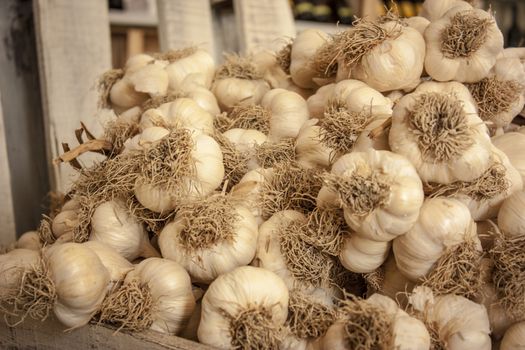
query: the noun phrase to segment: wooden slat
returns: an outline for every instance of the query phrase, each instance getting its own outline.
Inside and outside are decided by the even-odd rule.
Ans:
[[[195,45],[205,49],[212,54],[215,54],[213,38],[211,9],[209,0],[194,0],[190,1],[182,0],[157,0],[157,8],[159,20],[159,29],[160,47],[162,51],[183,48],[188,46]]]
[[[152,331],[132,334],[127,334],[123,332],[116,333],[111,329],[100,326],[90,325],[71,331],[65,331],[64,327],[54,320],[47,319],[44,323],[28,319],[21,324],[14,328],[7,327],[3,318],[0,316],[0,349],[7,349],[60,350],[64,349],[85,350],[97,349],[112,350],[136,350],[140,349],[157,350],[213,350],[213,348],[181,338]]]
[[[1,97],[0,95],[0,170],[0,197],[1,198],[0,205],[0,246],[5,246],[16,240],[15,224],[15,220],[13,203],[11,186],[11,180],[7,149],[6,136],[6,130],[4,126],[4,118],[2,110]]]
[[[294,21],[289,1],[285,0],[268,0],[264,1],[256,0],[234,0],[234,8],[238,30],[240,46],[241,52],[247,53],[257,48],[266,48],[275,50],[283,46],[283,41],[279,38],[291,38],[296,36]]]
[[[65,0],[34,0],[34,8],[43,104],[46,127],[48,159],[50,163],[62,152],[61,143],[66,142],[76,146],[74,131],[83,120],[90,130],[101,130],[94,117],[97,109],[97,100],[96,81],[101,74],[111,67],[110,37],[107,4],[106,0],[75,1]],[[62,192],[66,192],[76,172],[67,164],[51,168],[50,172],[54,187]],[[85,155],[81,161],[88,166],[96,157],[92,155]]]

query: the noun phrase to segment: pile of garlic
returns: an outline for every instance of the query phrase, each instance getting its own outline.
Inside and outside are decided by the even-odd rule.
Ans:
[[[101,114],[108,120],[98,139],[83,127],[77,134],[81,144],[58,158],[77,168],[80,174],[59,208],[43,219],[37,231],[26,233],[0,257],[0,307],[13,327],[28,317],[43,320],[53,314],[69,329],[92,322],[137,332],[147,329],[177,335],[223,349],[422,349],[490,349],[494,342],[503,350],[525,347],[525,189],[524,131],[512,122],[525,105],[525,49],[503,49],[503,39],[492,14],[459,0],[426,0],[421,17],[404,20],[390,14],[376,20],[360,19],[349,29],[334,35],[307,29],[275,53],[262,50],[245,56],[228,55],[218,67],[208,53],[196,47],[166,53],[132,56],[123,69],[109,71],[101,79]],[[106,159],[85,169],[77,159],[90,150],[106,155]]]

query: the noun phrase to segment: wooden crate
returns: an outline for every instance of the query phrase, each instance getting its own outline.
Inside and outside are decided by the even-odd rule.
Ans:
[[[81,328],[69,331],[65,331],[63,326],[58,321],[51,319],[42,322],[28,319],[24,323],[12,328],[7,325],[4,318],[0,318],[0,349],[19,350],[25,349],[38,350],[62,350],[66,349],[81,350],[103,349],[108,350],[133,350],[137,349],[160,350],[211,350],[215,348],[178,337],[164,334],[153,331],[147,331],[133,334],[122,331],[115,334],[115,330],[104,326],[88,325]]]

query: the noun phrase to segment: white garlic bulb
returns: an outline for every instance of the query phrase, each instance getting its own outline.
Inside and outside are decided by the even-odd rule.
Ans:
[[[88,323],[93,315],[99,308],[105,296],[110,280],[110,274],[94,251],[86,246],[76,243],[65,243],[51,246],[44,253],[44,262],[48,267],[56,292],[56,299],[53,310],[59,321],[70,328],[80,327]]]
[[[153,180],[147,178],[139,179],[135,185],[134,193],[139,202],[148,209],[157,212],[166,212],[174,209],[181,195],[196,196],[206,195],[214,191],[222,182],[224,175],[224,168],[221,148],[214,139],[204,134],[196,134],[184,129],[176,129],[161,141],[166,143],[178,150],[176,155],[174,151],[164,155],[161,147],[154,150],[155,160],[150,164],[151,170],[149,176],[156,177],[161,177],[166,184],[158,184],[158,179]],[[173,168],[161,167],[157,162],[178,164],[177,173],[173,174]],[[170,183],[171,187],[165,187]],[[156,174],[157,170],[161,173]]]
[[[51,228],[52,228],[53,236],[58,239],[59,237],[64,236],[72,235],[74,229],[78,224],[78,214],[77,212],[81,205],[75,200],[70,200],[65,203],[60,212],[53,218]]]
[[[265,182],[268,177],[271,176],[271,169],[256,168],[247,172],[241,179],[238,184],[233,187],[230,193],[234,197],[244,201],[246,206],[250,208],[252,214],[256,219],[259,225],[264,221],[262,217],[263,215],[263,210],[260,204],[260,197]]]
[[[95,210],[92,216],[91,223],[92,231],[89,240],[99,242],[113,249],[126,259],[132,261],[140,257],[148,258],[149,257],[160,256],[150,243],[148,235],[142,225],[125,207],[123,203],[114,200],[100,204]]]
[[[174,221],[165,226],[161,233],[158,241],[163,257],[173,260],[182,265],[189,273],[193,281],[204,283],[210,283],[217,277],[232,270],[237,267],[249,264],[254,259],[257,242],[258,226],[256,219],[249,210],[242,205],[221,194],[217,194],[202,200],[182,205],[178,208]]]
[[[15,247],[15,248],[20,249],[28,249],[38,251],[42,248],[42,243],[41,243],[39,235],[37,231],[28,231],[21,235],[16,242]]]
[[[407,18],[403,19],[404,23],[405,23],[412,28],[416,29],[419,33],[423,36],[426,29],[430,23],[430,20],[424,17],[420,16],[414,16]]]
[[[517,350],[525,348],[525,322],[518,322],[509,328],[506,332],[501,342],[500,346],[500,350]]]
[[[228,273],[219,276],[209,287],[202,301],[202,311],[198,334],[199,341],[205,344],[212,345],[221,349],[231,349],[244,346],[278,348],[279,344],[278,336],[279,328],[284,325],[287,317],[289,293],[287,288],[283,281],[274,273],[265,269],[248,266],[239,267]],[[262,339],[268,343],[263,344],[257,343]]]
[[[152,126],[145,129],[140,133],[129,139],[124,142],[124,148],[122,153],[127,153],[131,151],[138,151],[142,150],[147,149],[154,145],[159,141],[169,135],[169,130],[161,127],[156,127]]]
[[[182,85],[187,84],[191,81],[206,88],[210,89],[215,70],[215,64],[212,56],[207,51],[196,48],[189,48],[178,51],[174,51],[171,58],[169,51],[166,58],[171,62],[165,67],[169,80],[169,86],[170,90],[176,90],[180,89]]]
[[[411,280],[415,281],[427,275],[446,249],[463,243],[467,238],[477,240],[476,227],[469,212],[468,208],[457,200],[437,197],[426,200],[421,208],[419,217],[413,228],[403,235],[395,239],[393,243],[393,249],[398,269]]]
[[[374,271],[381,266],[388,256],[391,248],[391,242],[375,241],[355,235],[345,238],[345,242],[339,257],[341,262],[344,267],[353,272],[360,273],[369,273]]]
[[[506,236],[511,237],[520,236],[525,235],[525,218],[523,215],[523,209],[525,206],[525,191],[518,191],[513,194],[504,200],[498,214],[498,226]]]
[[[152,126],[158,126],[181,127],[212,135],[214,129],[213,124],[213,116],[208,112],[202,108],[191,98],[178,98],[171,102],[165,103],[157,108],[148,110],[143,113],[140,122],[140,126],[142,130]]]
[[[318,77],[320,72],[314,67],[311,61],[317,50],[329,41],[329,37],[324,31],[313,29],[306,29],[298,34],[292,45],[291,54],[290,74],[293,81],[299,87],[307,89],[315,88],[319,85],[314,80],[314,78]]]
[[[364,152],[370,149],[390,151],[391,150],[389,145],[388,132],[385,131],[380,133],[379,135],[374,135],[373,131],[374,131],[381,127],[390,120],[387,115],[380,115],[371,121],[365,127],[361,133],[358,137],[354,144],[354,151]]]
[[[525,180],[525,154],[521,151],[525,146],[525,134],[518,132],[509,132],[492,138],[493,144],[499,149],[506,154],[510,162],[515,169],[521,174],[522,180]]]
[[[193,80],[193,76],[189,75],[182,83],[180,90],[186,97],[190,98],[196,102],[200,107],[209,113],[213,116],[215,116],[220,113],[220,109],[217,100],[215,96],[209,89],[202,86],[197,83]]]
[[[498,54],[503,51],[503,37],[492,14],[479,9],[474,9],[468,2],[459,1],[449,8],[442,17],[430,23],[424,33],[426,45],[425,70],[434,80],[441,81],[476,82],[486,77],[496,62]]]
[[[416,168],[423,182],[449,183],[455,181],[470,181],[482,175],[489,166],[491,161],[492,148],[486,127],[482,120],[478,117],[474,103],[468,89],[462,84],[455,82],[448,83],[424,82],[413,93],[406,95],[398,101],[394,109],[389,137],[390,146],[393,152],[404,155]]]
[[[478,82],[467,85],[478,107],[480,118],[485,121],[490,122],[489,126],[493,128],[506,128],[512,121],[522,110],[525,104],[525,71],[519,58],[499,58],[489,73],[487,77]]]
[[[439,19],[451,8],[462,0],[427,0],[424,1],[420,15],[427,19],[431,22],[433,22]]]
[[[125,76],[129,74],[129,80],[136,92],[147,93],[151,97],[167,95],[168,87],[168,75],[161,64],[148,64],[132,72],[127,71]]]
[[[88,241],[81,244],[89,248],[97,255],[104,266],[108,270],[110,277],[110,281],[114,283],[120,282],[125,278],[126,274],[134,268],[133,264],[120,255],[116,250],[105,244],[101,242],[97,241]],[[108,286],[108,292],[113,285],[111,282]]]
[[[266,135],[259,131],[252,129],[245,129],[235,128],[227,131],[222,134],[230,142],[239,153],[254,154],[256,146],[262,145],[263,143],[267,142],[268,138]],[[247,162],[247,169],[252,170],[257,168],[260,166],[257,162],[256,157],[252,156]]]
[[[274,89],[267,92],[261,101],[261,105],[272,113],[269,122],[269,130],[268,139],[273,142],[278,142],[287,138],[295,138],[298,134],[300,129],[303,124],[309,117],[306,101],[298,94],[294,92],[281,89]]]
[[[366,152],[353,152],[343,156],[332,166],[331,173],[325,176],[324,184],[317,197],[317,205],[321,207],[343,207],[346,222],[356,233],[364,238],[376,241],[388,241],[408,231],[416,222],[423,199],[423,191],[421,181],[413,166],[403,157],[387,151],[380,151],[370,150]]]
[[[429,288],[425,287],[416,287],[413,293],[410,297],[413,307],[424,314],[426,323],[434,325],[437,332],[439,342],[448,349],[453,350],[491,350],[490,328],[488,316],[485,307],[469,300],[461,296],[450,294],[439,296],[433,296]]]
[[[259,104],[266,92],[270,91],[270,85],[263,79],[264,75],[253,62],[251,57],[242,57],[230,55],[226,57],[226,62],[221,66],[217,70],[211,91],[215,94],[221,110],[226,111],[230,111],[235,106],[240,104],[242,105]]]
[[[0,298],[2,298],[17,293],[19,288],[22,277],[25,271],[29,270],[33,266],[40,264],[40,252],[35,250],[25,249],[14,249],[4,254],[0,254]]]
[[[383,282],[381,286],[381,294],[389,297],[394,300],[398,301],[402,307],[407,306],[408,300],[406,293],[411,292],[415,285],[416,284],[403,275],[397,266],[394,255],[390,253],[390,255],[382,266],[383,270]]]

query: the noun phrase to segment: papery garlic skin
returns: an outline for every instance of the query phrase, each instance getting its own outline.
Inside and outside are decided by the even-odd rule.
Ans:
[[[116,250],[105,244],[101,242],[97,241],[89,241],[82,243],[84,246],[90,248],[99,258],[102,263],[109,273],[111,282],[118,282],[124,279],[127,273],[134,268],[133,264],[120,255]],[[114,283],[108,285],[108,291],[109,291]]]
[[[89,239],[91,241],[97,241],[112,248],[127,260],[132,261],[141,256],[144,257],[158,256],[158,254],[151,245],[147,233],[141,223],[124,207],[123,203],[116,201],[110,201],[100,204],[94,211],[91,221],[92,230]]]
[[[421,14],[419,15],[427,19],[431,22],[435,21],[442,17],[448,10],[458,4],[462,0],[427,0],[423,2]]]
[[[166,95],[168,88],[168,75],[162,66],[155,64],[149,64],[129,74],[129,80],[135,91],[145,93],[152,97]]]
[[[139,182],[135,184],[134,194],[140,203],[147,208],[156,212],[166,212],[175,209],[176,205],[176,199],[182,190],[186,192],[188,197],[197,197],[209,194],[215,190],[221,183],[224,177],[224,168],[222,152],[219,145],[212,137],[202,134],[194,134],[192,136],[194,143],[192,153],[192,162],[194,163],[195,175],[194,179],[185,178],[180,188],[173,189],[171,192],[162,186]]]
[[[72,234],[74,229],[78,224],[78,216],[77,211],[80,207],[79,203],[75,200],[71,200],[66,202],[59,213],[53,218],[52,222],[51,227],[54,237],[58,239],[59,237]]]
[[[485,11],[473,8],[466,2],[461,1],[456,3],[440,18],[430,23],[424,34],[426,45],[425,70],[435,80],[439,81],[476,82],[487,76],[490,70],[496,62],[498,54],[503,51],[503,36],[491,14]],[[468,14],[480,19],[492,21],[486,30],[486,38],[480,47],[474,51],[470,52],[467,57],[461,57],[450,58],[443,54],[441,46],[443,40],[442,35],[443,31],[449,26],[453,17],[458,14]],[[457,40],[466,40],[463,38],[457,38]]]
[[[266,93],[261,101],[261,105],[271,111],[270,126],[270,130],[268,135],[268,139],[273,142],[278,142],[284,139],[297,137],[299,130],[305,121],[309,119],[309,115],[306,101],[298,94],[294,92],[281,89],[273,89]]]
[[[209,89],[215,72],[215,63],[213,58],[206,50],[198,49],[191,54],[185,57],[180,58],[173,62],[167,65],[165,69],[168,75],[169,81],[169,90],[176,90],[180,89],[183,82],[186,84],[190,81]]]
[[[124,142],[124,148],[122,153],[127,153],[133,151],[138,151],[147,149],[155,144],[162,139],[168,136],[170,132],[166,129],[161,127],[156,127],[152,126],[145,129],[140,133],[129,139]]]
[[[148,94],[136,91],[133,84],[129,79],[129,77],[124,76],[123,78],[115,83],[110,90],[109,99],[113,106],[118,108],[116,110],[124,110],[136,106],[140,105],[144,102],[149,98]]]
[[[411,230],[393,241],[393,250],[397,265],[402,274],[414,282],[427,275],[447,248],[462,243],[468,237],[472,239],[476,238],[476,228],[468,208],[460,202],[454,199],[437,197],[425,200],[419,214],[417,221]]]
[[[302,126],[297,136],[295,148],[298,163],[301,167],[309,169],[319,167],[326,168],[330,168],[331,161],[334,156],[334,150],[331,148],[323,144],[321,135],[322,131],[321,127],[318,125],[319,119],[308,119]]]
[[[214,346],[220,349],[232,349],[232,340],[230,330],[230,321],[226,315],[234,317],[243,311],[252,308],[263,307],[270,310],[271,320],[276,326],[284,325],[288,312],[288,302],[289,294],[285,283],[274,273],[265,269],[248,266],[243,266],[218,277],[209,287],[202,301],[202,309],[201,320],[198,331],[198,337],[200,342]]]
[[[195,307],[195,300],[192,291],[190,277],[184,268],[175,262],[166,259],[158,258],[149,258],[141,262],[127,275],[124,284],[128,283],[132,281],[137,281],[148,286],[151,295],[153,306],[151,310],[153,322],[149,329],[163,333],[176,334],[186,325]]]
[[[352,79],[346,79],[335,83],[326,85],[318,89],[314,95],[307,99],[307,103],[310,114],[312,118],[322,119],[325,109],[330,101],[339,101],[343,102],[347,109],[352,112],[360,112],[365,109],[373,115],[391,115],[393,104],[391,100],[378,91],[360,80]]]
[[[222,111],[230,111],[237,105],[244,105],[259,104],[262,100],[264,96],[270,89],[270,85],[265,81],[261,79],[254,80],[237,78],[232,77],[216,80],[213,85],[212,91],[215,95]]]
[[[144,112],[140,121],[140,126],[142,130],[146,129],[147,127],[156,126],[156,121],[159,120],[170,126],[175,126],[189,129],[208,134],[212,134],[214,130],[213,121],[214,117],[208,112],[202,108],[191,98],[179,98],[171,102],[165,103],[155,109],[150,109]]]
[[[518,191],[513,194],[504,200],[498,214],[498,225],[502,232],[508,237],[515,237],[525,235],[525,218],[524,214],[525,202],[525,191]]]
[[[180,91],[196,102],[201,108],[209,113],[213,116],[220,114],[220,109],[216,98],[214,94],[207,88],[200,85],[193,80],[193,76],[189,75],[182,83],[182,86],[180,87]]]
[[[391,21],[379,25],[387,32],[399,30],[400,34],[391,38],[387,37],[384,41],[367,52],[357,64],[351,68],[351,77],[363,81],[371,87],[381,92],[402,89],[412,89],[419,84],[420,77],[422,72],[425,58],[425,41],[419,31],[408,26],[404,26],[396,21]]]
[[[366,178],[376,176],[378,181],[383,182],[388,188],[385,194],[384,203],[371,209],[371,211],[362,215],[358,213],[354,213],[351,209],[343,207],[346,222],[357,234],[365,238],[376,241],[388,241],[408,231],[416,222],[424,196],[421,181],[413,166],[403,157],[388,151],[380,151],[370,150],[366,152],[352,152],[341,157],[332,166],[331,173],[345,179],[351,179],[356,174]],[[339,196],[324,184],[319,193],[317,199],[317,206],[324,207],[343,206]]]
[[[39,251],[27,249],[14,249],[9,252],[4,254],[0,254],[0,298],[18,292],[23,273],[30,268],[39,264],[41,259]]]
[[[241,205],[236,205],[235,208],[236,221],[233,228],[234,236],[232,241],[223,241],[207,248],[203,248],[192,251],[192,247],[185,246],[180,240],[180,235],[182,230],[187,229],[187,217],[176,215],[174,221],[165,226],[160,235],[159,240],[159,244],[161,251],[163,257],[177,262],[186,269],[194,282],[206,283],[210,283],[219,276],[230,271],[239,266],[248,265],[254,258],[257,245],[258,225],[256,219],[248,209]]]
[[[28,231],[21,235],[18,239],[15,244],[15,248],[18,249],[27,249],[31,250],[38,251],[42,248],[42,243],[41,243],[39,235],[37,231]]]
[[[417,30],[422,36],[423,36],[426,29],[430,23],[431,21],[428,19],[424,17],[420,16],[413,16],[402,20],[410,27]],[[441,0],[441,2],[446,2],[442,0]]]
[[[511,165],[506,155],[497,149],[493,149],[492,159],[495,164],[501,164],[505,170],[504,179],[508,184],[508,188],[502,191],[497,195],[491,198],[483,199],[477,199],[472,196],[466,195],[460,192],[452,197],[467,205],[474,220],[477,221],[485,220],[494,218],[497,216],[501,206],[505,199],[514,193],[522,190],[523,186],[522,178],[518,171]]]
[[[510,327],[506,332],[500,344],[500,350],[517,350],[525,348],[525,322],[519,322]]]
[[[476,108],[469,91],[464,85],[456,82],[445,83],[431,82],[425,82],[418,86],[414,93],[409,94],[400,99],[396,105],[392,117],[392,124],[389,136],[389,144],[393,152],[403,155],[415,166],[422,180],[427,182],[448,183],[456,181],[470,181],[480,176],[489,167],[492,153],[492,147],[486,126],[478,116]],[[417,134],[411,130],[409,123],[414,105],[425,96],[439,97],[445,100],[451,99],[454,103],[461,103],[464,114],[465,127],[468,136],[460,142],[469,142],[470,145],[463,150],[457,150],[455,155],[441,161],[433,156],[428,158],[423,154],[424,149],[420,147]],[[459,142],[454,135],[452,128],[447,137],[451,138],[449,142]],[[449,118],[444,116],[440,119]]]
[[[374,271],[383,264],[383,263],[387,258],[390,251],[391,242],[375,241],[355,235],[350,236],[352,237],[346,237],[344,243],[342,250],[339,256],[342,265],[350,271],[358,273],[369,273]]]
[[[525,148],[525,134],[518,132],[509,132],[502,135],[496,136],[492,138],[492,143],[500,150],[505,153],[513,167],[519,172],[523,180],[525,180],[525,153],[521,151]]]
[[[319,85],[313,80],[319,74],[312,66],[310,61],[318,49],[330,40],[328,34],[320,30],[312,29],[306,29],[297,35],[292,45],[291,56],[290,74],[293,81],[299,87],[307,89],[315,88]]]
[[[379,115],[368,124],[364,129],[355,142],[354,147],[354,151],[364,152],[370,149],[380,150],[391,151],[389,144],[388,135],[386,131],[379,135],[374,137],[370,135],[371,131],[379,127],[388,120],[388,115]]]
[[[238,152],[245,153],[253,153],[256,147],[268,141],[268,137],[263,133],[257,130],[253,129],[246,129],[234,128],[227,131],[223,133],[223,136],[230,141]],[[248,170],[252,170],[258,168],[259,166],[255,157],[251,157],[247,162],[247,166]]]
[[[106,294],[108,285],[110,281],[110,274],[96,254],[90,248],[77,243],[65,243],[51,246],[44,253],[44,260],[48,267],[56,290],[57,300],[54,306],[54,312],[59,321],[70,328],[80,327],[88,323],[93,315],[99,308]]]

